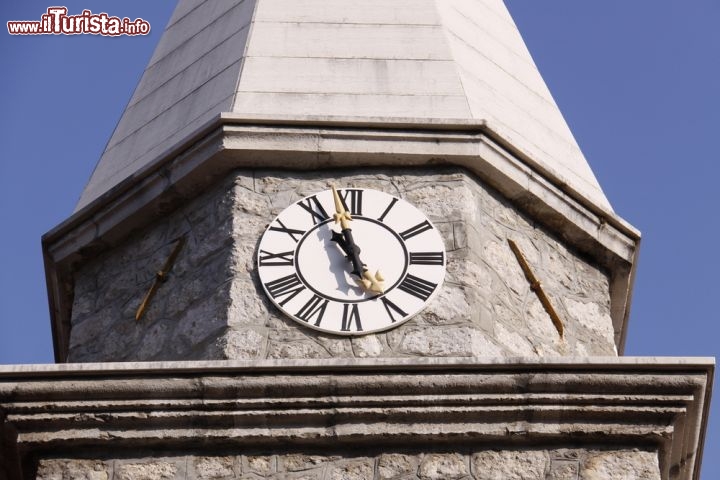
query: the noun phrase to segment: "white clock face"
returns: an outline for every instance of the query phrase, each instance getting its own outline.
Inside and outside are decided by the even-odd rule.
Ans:
[[[326,332],[345,335],[359,335],[394,328],[417,314],[440,288],[445,274],[446,254],[441,236],[423,213],[406,201],[376,190],[351,188],[338,190],[338,197],[343,209],[351,214],[351,219],[345,225],[335,222],[336,203],[331,189],[305,198],[286,208],[268,227],[261,239],[258,251],[258,272],[265,291],[274,304],[290,317],[306,326]],[[365,275],[380,289],[361,285],[357,265],[361,265]],[[355,264],[349,252],[358,251]]]

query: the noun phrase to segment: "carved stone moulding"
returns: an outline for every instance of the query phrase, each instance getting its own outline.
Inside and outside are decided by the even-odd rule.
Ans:
[[[102,457],[151,448],[196,453],[220,448],[272,452],[296,449],[350,451],[354,448],[376,449],[423,448],[535,448],[557,445],[625,446],[658,450],[662,479],[698,479],[714,364],[710,359],[623,358],[580,359],[575,362],[539,361],[505,363],[491,359],[395,360],[327,360],[243,362],[186,362],[31,366],[3,367],[0,371],[0,409],[2,413],[3,469],[7,478],[19,478],[22,470],[32,469],[38,459],[57,455]]]

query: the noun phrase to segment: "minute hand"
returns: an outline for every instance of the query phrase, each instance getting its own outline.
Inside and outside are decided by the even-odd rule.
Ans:
[[[377,293],[383,293],[383,279],[378,271],[374,277],[370,272],[360,258],[361,248],[355,243],[350,226],[351,216],[346,210],[334,185],[332,189],[336,211],[334,218],[335,222],[341,224],[341,234],[333,231],[332,240],[338,243],[353,266],[352,274],[356,275],[360,284],[367,290]]]

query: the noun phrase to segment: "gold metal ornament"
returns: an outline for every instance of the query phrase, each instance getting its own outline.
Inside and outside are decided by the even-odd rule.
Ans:
[[[333,216],[336,224],[340,222],[342,230],[350,229],[350,223],[349,223],[352,219],[351,214],[347,211],[345,209],[338,193],[335,187],[331,185],[336,212]]]
[[[161,269],[156,273],[154,282],[146,294],[136,312],[134,320],[139,321],[142,317],[151,301],[155,295],[160,285],[166,281],[168,274],[177,258],[177,257],[185,242],[185,237],[183,236],[178,238],[174,247]]]
[[[514,241],[508,238],[508,242],[510,247],[517,259],[526,278],[530,284],[531,290],[535,292],[539,300],[550,317],[560,336],[563,337],[564,331],[563,323],[556,311],[553,307],[540,282],[534,274],[522,252]]]
[[[374,276],[368,271],[370,270],[365,269],[362,274],[363,278],[357,282],[365,289],[365,290],[380,294],[384,293],[384,279],[379,269]]]

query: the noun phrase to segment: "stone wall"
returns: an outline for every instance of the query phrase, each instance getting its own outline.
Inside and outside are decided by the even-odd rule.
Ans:
[[[612,479],[692,480],[698,478],[714,368],[713,359],[607,357],[600,359],[531,359],[524,361],[497,359],[394,358],[366,360],[350,359],[112,363],[0,367],[0,480],[35,478],[38,462],[40,479],[205,478],[369,478],[564,479],[603,480]]]
[[[565,247],[560,236],[547,231],[461,168],[354,172],[350,170],[303,173],[272,171],[237,171],[220,184],[144,230],[132,234],[125,243],[86,264],[76,272],[69,362],[197,359],[325,358],[334,357],[506,357],[616,355],[610,311],[609,281],[605,273]],[[266,299],[256,275],[256,245],[267,224],[285,207],[305,196],[328,188],[332,185],[374,188],[404,198],[425,212],[442,233],[448,253],[447,274],[443,288],[424,312],[392,331],[349,339],[312,331],[286,318]],[[561,338],[524,276],[506,240],[516,241],[543,285],[565,325],[565,337]],[[141,321],[135,322],[134,313],[173,246],[174,240],[182,234],[188,238],[166,283],[162,284]]]
[[[396,480],[660,480],[657,452],[634,449],[553,449],[549,450],[495,450],[425,453],[399,452],[351,456],[296,453],[269,455],[167,456],[96,460],[80,459],[46,459],[39,462],[36,480],[164,480],[237,479],[258,480],[263,479],[286,480]]]

